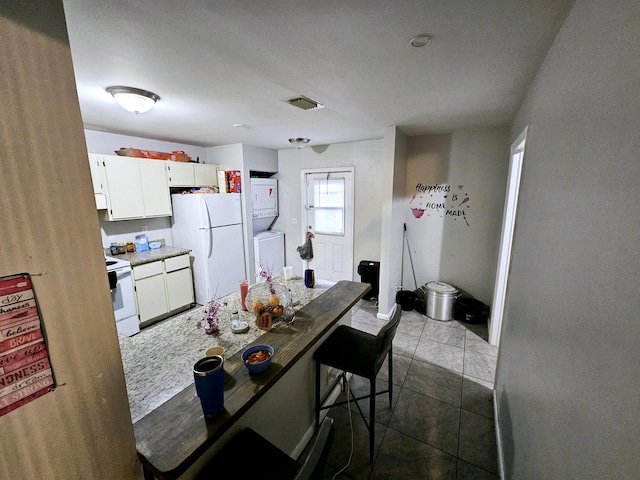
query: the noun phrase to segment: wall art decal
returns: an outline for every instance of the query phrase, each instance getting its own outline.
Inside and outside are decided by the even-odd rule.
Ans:
[[[463,220],[467,226],[470,226],[468,220],[470,205],[470,197],[468,193],[461,194],[455,193],[451,193],[452,187],[446,184],[426,185],[419,183],[416,186],[416,193],[413,194],[409,202],[409,207],[413,216],[417,219],[423,218],[426,212],[426,217],[435,216],[442,218],[450,218],[456,221],[459,219]],[[464,185],[458,185],[458,190],[463,191]]]

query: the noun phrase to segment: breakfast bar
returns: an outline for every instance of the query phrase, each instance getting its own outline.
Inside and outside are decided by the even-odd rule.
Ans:
[[[283,379],[287,373],[300,367],[301,358],[310,365],[302,370],[304,376],[313,371],[311,367],[310,352],[316,348],[318,343],[365,294],[370,288],[369,284],[347,281],[339,281],[296,311],[295,322],[290,325],[280,324],[244,345],[263,344],[271,345],[275,350],[272,363],[268,370],[260,374],[250,375],[240,357],[241,350],[225,356],[224,370],[225,374],[224,411],[210,418],[204,417],[193,383],[134,422],[134,427],[138,456],[144,468],[147,478],[176,478],[181,475],[219,440],[237,424],[240,419]],[[303,401],[313,395],[311,391],[305,393]],[[313,385],[313,379],[309,379],[309,385]]]

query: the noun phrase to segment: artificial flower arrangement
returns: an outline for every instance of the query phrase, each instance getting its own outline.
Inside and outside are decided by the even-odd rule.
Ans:
[[[202,329],[204,321],[204,331],[208,334],[218,334],[220,330],[220,320],[219,316],[222,309],[228,304],[216,298],[208,303],[203,311],[205,318],[197,322],[196,327]]]

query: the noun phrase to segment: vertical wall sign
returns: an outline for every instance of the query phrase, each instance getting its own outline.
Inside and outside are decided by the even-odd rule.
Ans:
[[[10,412],[23,405],[55,389],[55,382],[47,351],[38,308],[30,277],[27,273],[0,278],[0,416]]]

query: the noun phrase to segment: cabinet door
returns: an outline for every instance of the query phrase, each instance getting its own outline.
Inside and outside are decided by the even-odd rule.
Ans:
[[[195,182],[196,186],[218,186],[217,171],[217,165],[199,164],[194,164],[195,174]]]
[[[170,187],[180,186],[189,187],[195,186],[195,181],[194,168],[193,164],[185,162],[175,162],[169,161],[166,162],[167,176]]]
[[[169,312],[167,301],[165,283],[165,278],[164,274],[160,274],[135,281],[136,298],[140,322],[144,322]]]
[[[166,274],[167,297],[169,306],[169,311],[171,311],[193,303],[194,299],[193,292],[193,282],[190,268],[186,268],[174,271]]]
[[[137,159],[129,157],[122,157],[106,155],[103,158],[103,162],[106,184],[108,208],[107,212],[109,220],[119,220],[135,218],[142,218],[144,215],[144,207],[140,183],[140,176],[138,168]]]
[[[100,194],[104,193],[103,191],[102,164],[103,156],[98,154],[88,154],[91,175],[93,186],[94,194]]]
[[[142,188],[142,193],[145,217],[164,216],[171,216],[171,203],[168,183],[166,175],[164,161],[154,160],[138,159],[140,179],[140,183]]]

